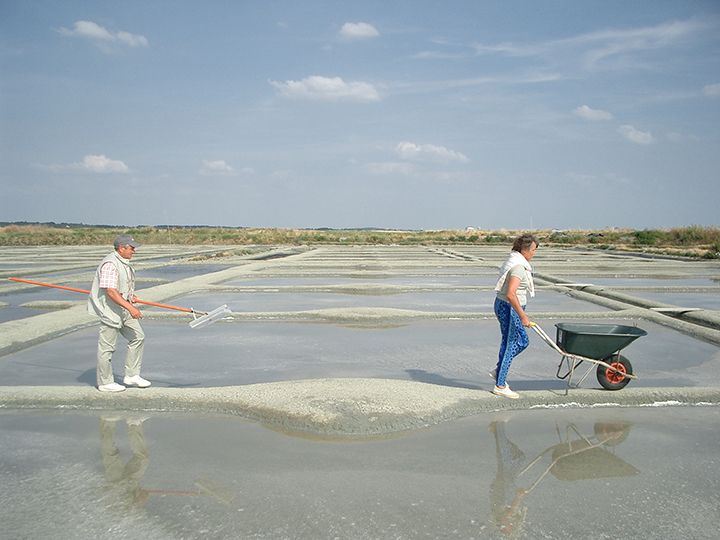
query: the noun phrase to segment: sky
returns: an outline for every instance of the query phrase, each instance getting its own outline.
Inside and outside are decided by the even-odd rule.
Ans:
[[[446,229],[518,229],[661,228],[720,225],[720,0],[363,0],[210,0],[80,1],[0,0],[0,221],[46,221],[116,225],[205,225],[235,227]]]

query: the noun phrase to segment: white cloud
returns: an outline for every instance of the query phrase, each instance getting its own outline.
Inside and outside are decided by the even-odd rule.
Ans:
[[[203,160],[203,166],[199,172],[205,176],[229,176],[235,174],[235,169],[223,160]]]
[[[83,37],[91,39],[107,41],[111,41],[114,39],[112,34],[108,30],[103,27],[98,25],[94,22],[81,20],[74,23],[74,29],[70,30],[63,28],[60,29],[60,33],[65,36],[72,37]]]
[[[282,82],[270,81],[280,94],[286,97],[317,100],[336,101],[348,101],[371,102],[380,100],[380,95],[378,91],[372,84],[358,81],[347,82],[339,77],[310,76],[298,81],[290,80]]]
[[[459,152],[451,150],[445,147],[428,144],[416,144],[411,142],[403,141],[397,145],[395,151],[401,159],[409,161],[424,161],[447,162],[468,162],[469,160],[465,155]]]
[[[287,180],[292,178],[294,174],[294,171],[289,169],[279,169],[273,171],[269,174],[269,178],[275,180]]]
[[[704,95],[712,97],[720,96],[720,83],[718,83],[714,84],[706,85],[703,89],[703,91]]]
[[[410,163],[404,162],[378,162],[366,164],[366,167],[369,172],[374,175],[392,175],[396,174],[407,175],[411,174],[414,170],[414,166]]]
[[[593,109],[586,105],[583,105],[577,108],[572,112],[576,115],[582,118],[593,121],[609,120],[613,118],[613,115],[609,112],[597,109]]]
[[[363,22],[357,23],[345,23],[339,32],[339,35],[344,38],[353,40],[358,39],[365,39],[377,37],[381,34],[379,32],[373,25]]]
[[[492,44],[473,44],[472,48],[476,55],[491,55],[498,54],[516,57],[543,57],[555,65],[572,65],[577,60],[582,68],[591,70],[611,67],[623,69],[637,69],[640,54],[682,46],[704,29],[712,28],[712,23],[698,20],[666,22],[655,26],[604,30],[580,34],[562,39],[531,43],[519,43],[507,42]]]
[[[118,173],[125,174],[129,172],[129,168],[123,161],[110,159],[104,155],[86,155],[82,162],[73,164],[68,168],[85,171],[91,173],[101,174]]]
[[[593,66],[608,58],[636,52],[656,50],[674,47],[695,33],[703,26],[703,22],[691,21],[673,21],[655,26],[618,30],[609,30],[589,33],[572,38],[571,42],[579,45],[584,43],[592,44],[593,48],[589,50],[586,57],[589,66]]]
[[[117,40],[131,47],[148,47],[148,40],[144,36],[132,34],[124,31],[119,31],[116,35]]]
[[[630,125],[623,125],[618,128],[619,133],[629,141],[637,144],[641,144],[648,145],[654,143],[654,138],[651,133],[638,130],[634,127]]]
[[[85,38],[90,40],[97,44],[113,44],[117,43],[131,47],[147,47],[149,43],[146,37],[134,34],[124,31],[112,32],[92,21],[87,21],[81,20],[75,22],[72,29],[60,28],[59,33],[64,36]]]

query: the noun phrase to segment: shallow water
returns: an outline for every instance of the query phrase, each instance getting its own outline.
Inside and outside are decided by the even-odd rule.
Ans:
[[[0,521],[6,538],[68,538],[419,538],[615,538],[716,538],[720,509],[718,454],[720,407],[664,408],[656,409],[559,410],[485,414],[402,435],[371,440],[339,442],[285,434],[239,418],[201,415],[54,413],[50,412],[8,411],[0,413]]]
[[[397,323],[378,321],[369,322],[317,323],[261,321],[235,323],[217,323],[196,331],[179,322],[144,321],[146,340],[143,374],[157,386],[200,387],[221,386],[300,379],[334,377],[361,377],[407,379],[459,387],[491,389],[491,381],[487,373],[496,364],[499,339],[498,324],[494,319],[480,320],[421,321]],[[649,333],[634,342],[622,352],[630,359],[639,379],[630,383],[634,386],[720,386],[720,348],[678,333],[669,328],[639,320],[610,319],[597,322],[638,325]],[[88,328],[4,357],[0,363],[0,381],[5,385],[94,385],[97,328]],[[509,378],[515,390],[564,389],[565,382],[554,378],[561,356],[531,333],[529,348],[512,363]],[[113,363],[116,376],[122,376],[125,343],[120,337]],[[599,386],[593,370],[584,384],[585,388]],[[541,321],[543,328],[554,338],[554,321]]]
[[[200,293],[174,298],[173,301],[183,305],[200,306],[213,306],[228,304],[233,311],[250,312],[298,311],[335,308],[379,307],[434,312],[469,312],[492,313],[495,297],[493,291],[437,292],[411,292],[396,294],[354,294],[310,292],[306,293],[288,292],[268,293],[261,292],[245,293],[220,292],[216,293]],[[561,293],[547,292],[532,299],[528,307],[529,311],[579,312],[606,311],[606,308],[593,303],[582,301]]]

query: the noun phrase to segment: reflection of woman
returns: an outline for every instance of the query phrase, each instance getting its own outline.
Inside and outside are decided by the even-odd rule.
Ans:
[[[496,380],[496,384],[493,390],[495,394],[514,399],[518,398],[519,394],[511,390],[506,379],[512,360],[528,346],[529,340],[525,328],[532,324],[525,312],[528,296],[534,297],[534,285],[532,277],[532,268],[528,262],[534,257],[538,244],[536,237],[531,234],[523,234],[515,239],[510,255],[503,265],[500,270],[500,276],[495,289],[497,293],[495,301],[494,310],[500,324],[502,339],[496,368],[492,374]]]
[[[524,453],[513,443],[507,437],[505,431],[505,422],[492,422],[488,428],[495,435],[496,449],[497,473],[490,487],[490,494],[494,524],[503,535],[510,536],[518,535],[525,520],[527,509],[523,503],[524,498],[527,493],[524,489],[517,489],[515,482],[523,464],[526,460]]]

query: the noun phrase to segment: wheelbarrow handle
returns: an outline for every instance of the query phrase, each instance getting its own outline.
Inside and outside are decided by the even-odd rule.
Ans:
[[[559,353],[566,357],[567,353],[561,349],[549,335],[536,323],[532,322],[530,326],[541,338],[544,341]]]

